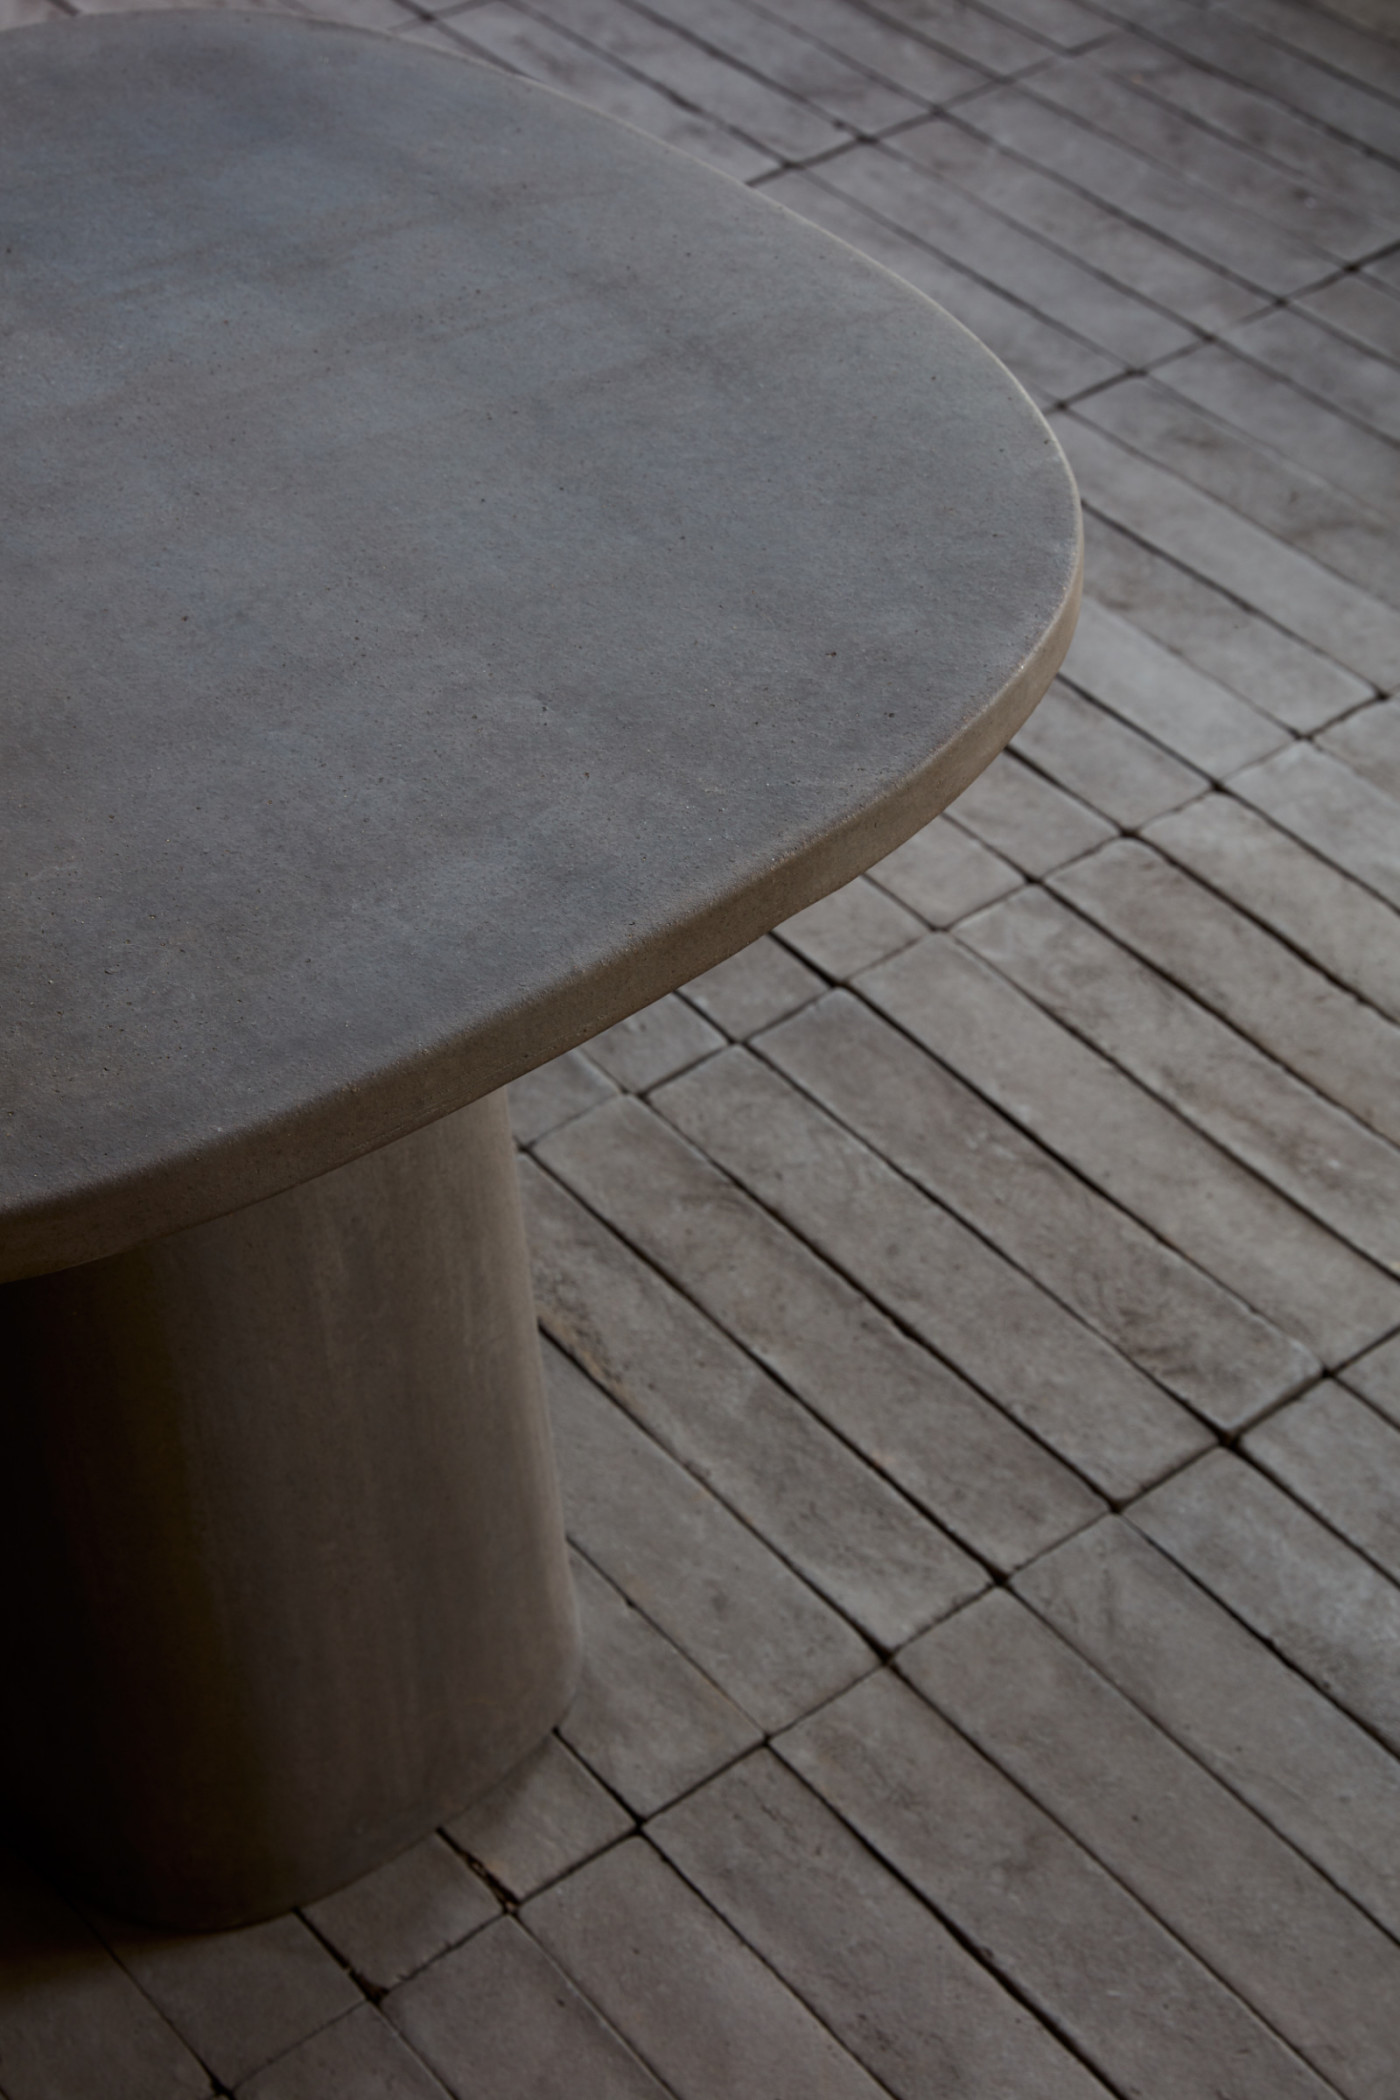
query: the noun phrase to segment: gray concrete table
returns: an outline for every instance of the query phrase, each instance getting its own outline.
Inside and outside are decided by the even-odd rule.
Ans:
[[[571,1689],[575,1641],[501,1087],[709,966],[889,851],[965,786],[1027,715],[1067,647],[1079,586],[1078,506],[1052,435],[1006,372],[950,318],[857,254],[728,180],[542,89],[359,33],[273,20],[157,15],[18,31],[0,54],[5,579],[0,1277],[0,1548],[5,1560],[3,1788],[31,1843],[109,1905],[203,1926],[269,1913],[350,1879],[494,1782],[556,1718]]]

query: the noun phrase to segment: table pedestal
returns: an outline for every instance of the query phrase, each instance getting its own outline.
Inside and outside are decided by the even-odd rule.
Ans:
[[[330,1175],[242,1211],[110,1259],[0,1289],[0,1567],[5,1575],[3,1785],[28,1838],[82,1889],[121,1913],[206,1928],[272,1914],[343,1884],[410,1843],[499,1779],[559,1717],[574,1683],[576,1637],[505,1104],[498,1094]]]

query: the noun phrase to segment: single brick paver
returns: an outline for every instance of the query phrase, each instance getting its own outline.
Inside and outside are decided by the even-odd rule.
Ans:
[[[406,2045],[376,2009],[365,2005],[347,2014],[243,2083],[237,2090],[237,2100],[425,2100],[445,2100],[450,2091]]]
[[[104,1936],[127,1972],[221,2082],[232,2087],[360,2002],[363,1994],[350,1975],[300,1918],[289,1915],[229,1932],[175,1935],[104,1920]]]
[[[904,277],[982,337],[1053,417],[1085,495],[1085,613],[1060,679],[1007,751],[940,817],[852,884],[511,1090],[583,1638],[581,1683],[557,1730],[493,1794],[346,1891],[242,1932],[187,1938],[79,1911],[15,1859],[0,1874],[0,2100],[877,2100],[1393,2100],[1400,2035],[1400,1167],[1400,18],[1386,0],[269,0],[544,82],[756,188]],[[0,0],[0,30],[131,5],[131,0]]]
[[[1248,806],[1232,797],[1212,794],[1148,827],[1145,836],[1152,844],[1277,935],[1383,1015],[1400,1019],[1400,920],[1392,908]],[[1330,836],[1314,826],[1313,836],[1323,841]]]
[[[1086,511],[1086,603],[1105,606],[1213,680],[1242,697],[1284,729],[1306,735],[1372,697],[1372,686],[1201,576],[1176,557],[1162,553],[1112,521]],[[1193,355],[1163,369],[1183,382],[1199,368]]]
[[[1063,673],[1064,680],[1212,779],[1218,780],[1286,745],[1289,734],[1276,720],[1094,598],[1086,597]]]
[[[1393,607],[1400,603],[1400,582],[1394,570],[1393,519],[1337,488],[1331,480],[1277,454],[1150,380],[1126,383],[1078,404],[1080,414],[1135,450],[1221,500],[1317,561]]]
[[[1013,741],[1012,749],[1061,786],[1126,829],[1133,829],[1195,798],[1207,788],[1207,779],[1195,769],[1058,679]]]
[[[1214,343],[1160,369],[1156,383],[1178,393],[1295,463],[1392,520],[1400,515],[1400,458],[1391,444],[1377,441],[1376,433],[1303,390],[1290,379],[1222,343]]]

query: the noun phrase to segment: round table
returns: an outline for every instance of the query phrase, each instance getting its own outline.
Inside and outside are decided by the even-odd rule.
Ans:
[[[0,64],[6,579],[0,1209],[0,1531],[7,1588],[3,1788],[34,1846],[112,1907],[205,1927],[272,1913],[353,1878],[498,1780],[557,1717],[571,1690],[576,1642],[501,1087],[684,981],[881,857],[958,793],[1023,721],[1066,650],[1077,604],[1081,538],[1071,477],[1048,429],[1009,374],[949,316],[857,253],[728,179],[535,85],[358,32],[275,19],[160,14],[53,25],[7,35]]]

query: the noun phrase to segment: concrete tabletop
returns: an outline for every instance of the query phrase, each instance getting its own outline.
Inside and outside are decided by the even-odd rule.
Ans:
[[[707,967],[888,851],[963,787],[1021,722],[1066,649],[1077,602],[1080,528],[1071,478],[1050,432],[1005,369],[937,307],[842,244],[717,174],[534,85],[352,31],[288,21],[164,14],[43,27],[7,36],[0,71],[5,589],[0,867],[0,1277],[36,1273],[104,1255],[296,1185],[494,1089]]]

